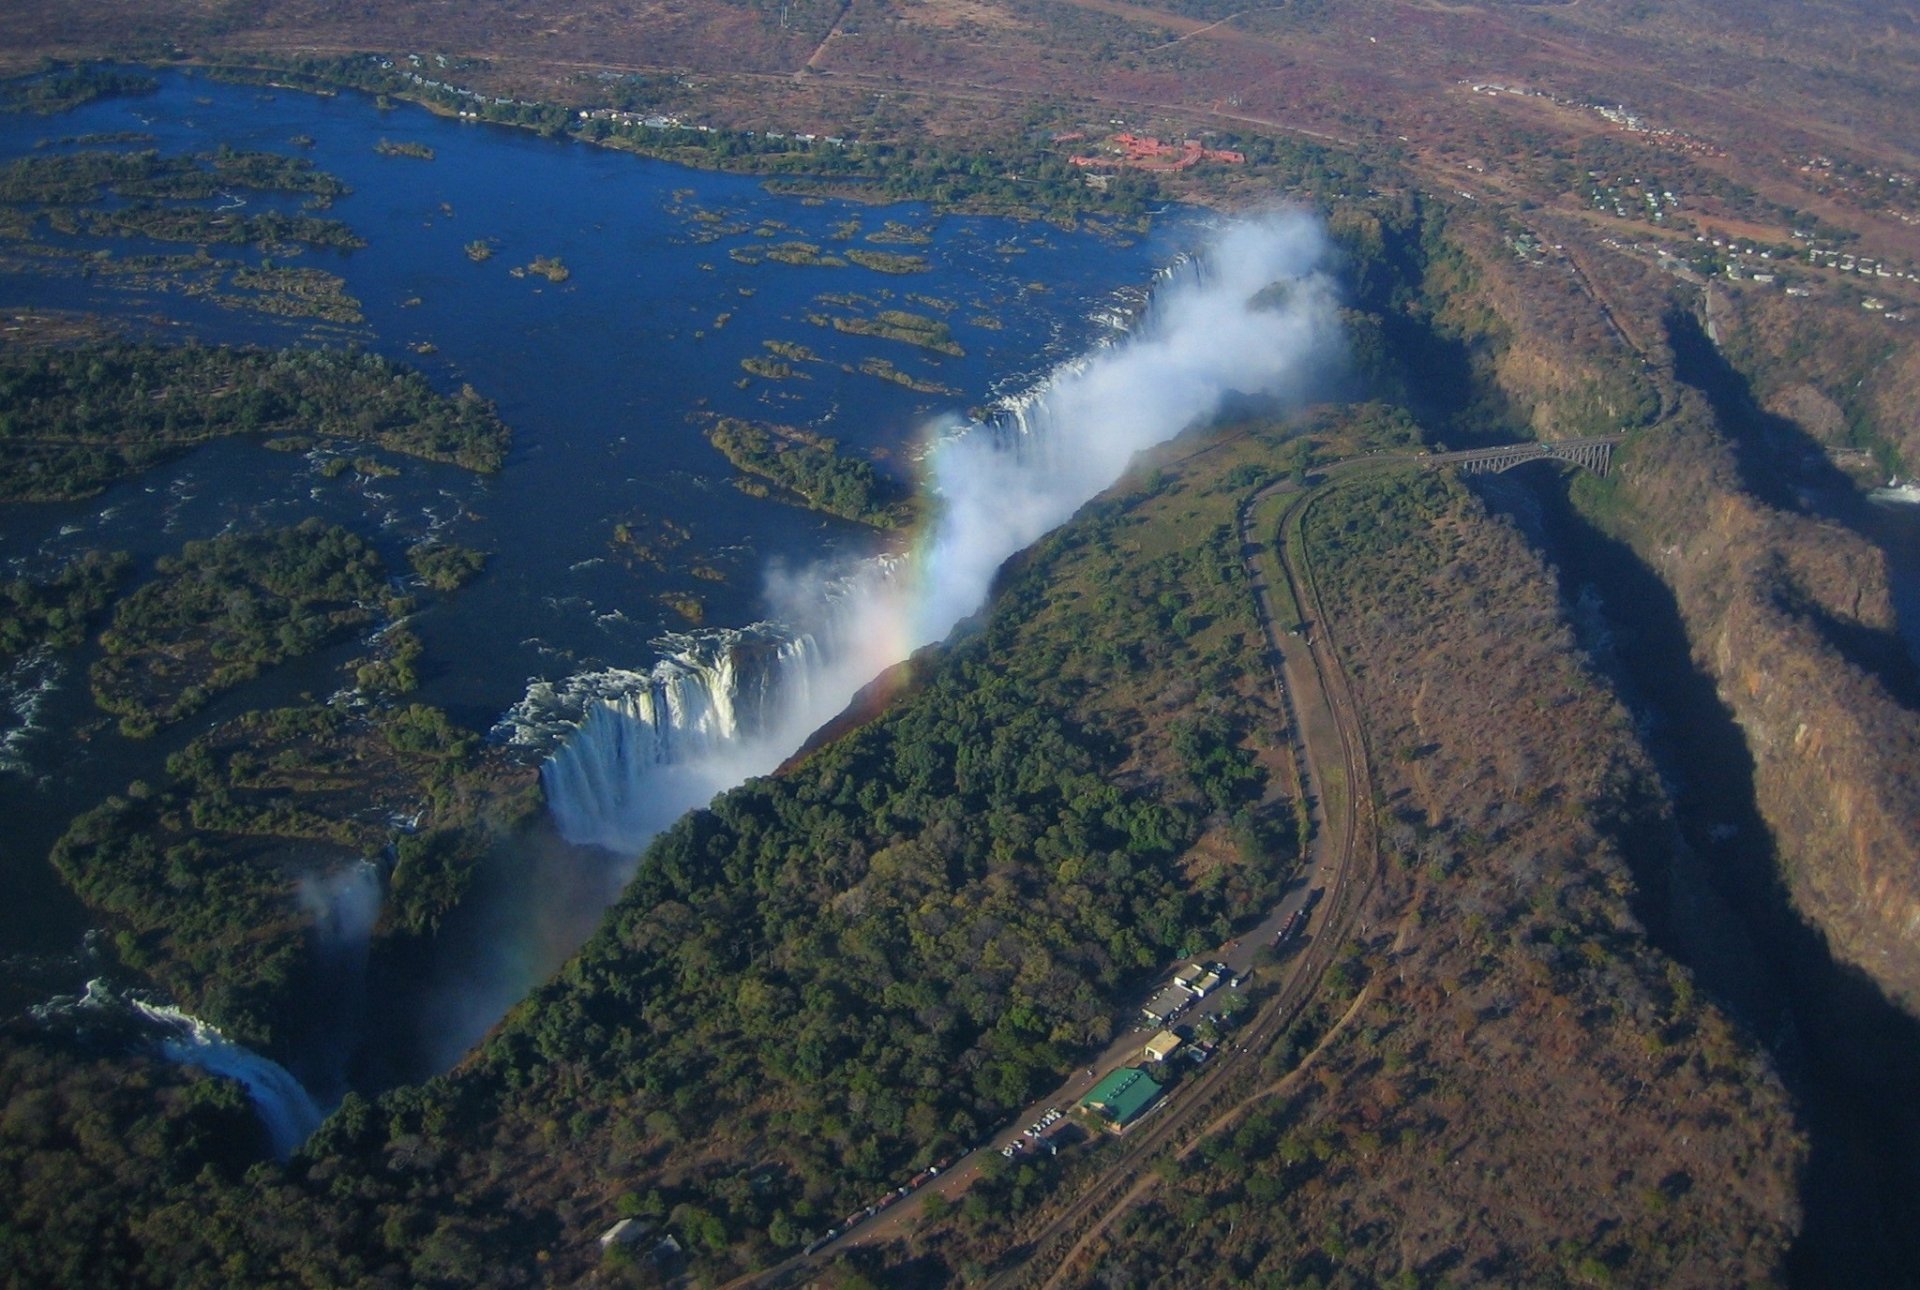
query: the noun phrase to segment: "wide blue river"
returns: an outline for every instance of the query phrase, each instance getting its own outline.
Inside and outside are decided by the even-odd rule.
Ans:
[[[415,625],[428,649],[421,696],[483,731],[538,677],[557,679],[591,666],[648,667],[654,637],[690,624],[672,600],[696,599],[707,625],[743,625],[763,615],[768,573],[879,544],[871,531],[744,494],[701,433],[701,416],[716,413],[807,426],[874,453],[904,475],[933,420],[1023,389],[1059,361],[1096,343],[1160,267],[1197,236],[1191,218],[1162,219],[1148,237],[999,219],[937,216],[918,205],[874,206],[769,195],[754,178],[706,173],[521,131],[441,118],[410,106],[384,111],[360,94],[330,97],[223,84],[168,70],[157,95],[101,102],[51,118],[0,118],[0,162],[77,147],[79,137],[126,131],[169,156],[209,152],[221,145],[304,156],[354,189],[321,215],[346,221],[368,244],[351,252],[312,251],[282,262],[337,272],[363,307],[365,324],[345,327],[236,311],[104,276],[0,270],[0,318],[38,309],[89,310],[137,333],[227,343],[363,345],[417,366],[448,392],[467,382],[496,402],[516,436],[507,468],[492,478],[390,456],[397,478],[323,477],[320,461],[237,440],[213,444],[83,503],[0,509],[0,568],[33,572],[90,546],[131,550],[142,569],[191,538],[318,513],[375,538],[394,569],[405,569],[404,549],[431,532],[491,553],[487,573],[451,598],[430,598]],[[235,712],[332,692],[357,641],[273,672],[154,741],[127,742],[90,705],[84,679],[90,652],[30,663],[8,677],[0,717],[7,769],[0,771],[0,872],[13,898],[0,903],[0,949],[11,955],[14,1004],[70,977],[87,920],[46,866],[46,851],[69,817],[139,777],[157,777],[166,752]],[[817,318],[898,308],[947,321],[965,357],[836,332]],[[925,256],[924,273],[786,264],[764,258],[766,247],[791,241]],[[765,380],[741,369],[769,340],[800,343],[818,354],[801,379]],[[875,357],[949,393],[925,394],[856,370]],[[559,256],[571,272],[564,284],[512,271],[539,256]],[[187,249],[124,241],[86,244],[126,255]],[[381,139],[430,147],[433,160],[377,152]],[[232,199],[291,211],[292,200],[240,190]],[[477,263],[464,248],[481,239],[495,252]]]

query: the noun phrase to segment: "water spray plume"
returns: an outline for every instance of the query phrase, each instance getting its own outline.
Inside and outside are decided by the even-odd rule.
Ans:
[[[1343,348],[1324,226],[1308,214],[1286,210],[1227,224],[1204,250],[1169,269],[1133,330],[1061,367],[984,423],[951,418],[932,427],[927,480],[934,517],[908,555],[770,575],[768,593],[776,621],[662,639],[665,655],[648,672],[601,671],[533,685],[496,731],[510,741],[547,752],[542,779],[557,827],[568,840],[599,845],[627,858],[612,870],[606,900],[613,900],[646,842],[680,815],[750,777],[772,772],[874,678],[921,646],[938,641],[983,605],[999,567],[1119,479],[1136,455],[1211,420],[1234,395],[1298,400],[1342,358]]]
[[[1329,249],[1322,224],[1301,212],[1280,212],[1227,225],[1206,249],[1170,270],[1136,329],[1062,367],[987,423],[950,419],[933,427],[929,475],[935,517],[910,556],[770,577],[769,593],[778,621],[662,639],[666,654],[649,672],[604,671],[533,686],[500,727],[509,740],[551,750],[542,776],[557,825],[565,837],[633,855],[676,817],[752,775],[769,773],[873,678],[920,646],[939,640],[983,604],[999,566],[1118,479],[1134,456],[1214,417],[1231,395],[1299,396],[1341,351],[1335,293],[1324,271]]]

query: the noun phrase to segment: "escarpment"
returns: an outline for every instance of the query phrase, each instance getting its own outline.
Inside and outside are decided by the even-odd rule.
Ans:
[[[1674,424],[1624,455],[1620,485],[1642,513],[1630,538],[1673,589],[1695,653],[1745,736],[1753,764],[1755,802],[1776,844],[1783,884],[1799,912],[1825,936],[1837,958],[1862,970],[1909,1012],[1920,1012],[1920,951],[1908,939],[1920,912],[1920,723],[1895,694],[1900,680],[1875,666],[1898,649],[1884,563],[1879,551],[1844,527],[1773,509],[1740,490],[1731,448],[1705,409],[1687,406]]]

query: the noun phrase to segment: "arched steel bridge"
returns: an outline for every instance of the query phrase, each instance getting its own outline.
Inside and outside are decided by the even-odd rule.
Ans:
[[[1624,436],[1612,435],[1544,442],[1529,442],[1482,449],[1433,454],[1423,457],[1423,464],[1431,467],[1455,466],[1464,474],[1501,472],[1526,463],[1544,459],[1566,462],[1604,476],[1609,473],[1613,448]]]

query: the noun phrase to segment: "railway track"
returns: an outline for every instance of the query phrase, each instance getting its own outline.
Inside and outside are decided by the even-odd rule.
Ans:
[[[1240,1032],[1235,1045],[1177,1091],[1163,1107],[1128,1131],[1122,1153],[1062,1209],[1044,1215],[1038,1227],[1014,1235],[1011,1247],[1025,1251],[1016,1265],[1002,1269],[988,1284],[998,1290],[1052,1289],[1068,1279],[1090,1233],[1096,1233],[1143,1196],[1152,1163],[1186,1145],[1204,1126],[1224,1124],[1265,1079],[1260,1065],[1273,1042],[1298,1018],[1317,993],[1320,980],[1351,934],[1360,903],[1374,876],[1376,855],[1369,787],[1371,779],[1365,740],[1308,561],[1283,536],[1290,527],[1298,529],[1319,493],[1303,493],[1282,511],[1275,541],[1278,567],[1297,603],[1318,628],[1301,637],[1290,655],[1282,627],[1272,620],[1257,543],[1250,541],[1253,512],[1262,502],[1293,487],[1283,483],[1261,491],[1242,505],[1243,556],[1264,632],[1293,684],[1283,688],[1295,721],[1304,715],[1300,686],[1310,685],[1330,718],[1337,748],[1315,749],[1304,725],[1297,725],[1322,808],[1327,806],[1326,756],[1334,754],[1345,780],[1335,819],[1322,819],[1323,852],[1315,865],[1326,892],[1320,924],[1304,953],[1291,961],[1278,991]]]
[[[1324,974],[1352,938],[1360,909],[1379,874],[1377,829],[1373,813],[1370,751],[1313,568],[1301,539],[1306,518],[1337,477],[1395,467],[1446,465],[1426,454],[1391,453],[1348,458],[1320,468],[1321,485],[1307,492],[1291,482],[1273,483],[1242,502],[1238,517],[1243,564],[1268,648],[1268,670],[1292,735],[1290,754],[1314,813],[1316,843],[1311,872],[1322,890],[1304,950],[1285,963],[1275,991],[1216,1057],[1125,1133],[1119,1151],[1075,1192],[1034,1213],[1031,1226],[1015,1231],[989,1284],[999,1290],[1048,1290],[1066,1283],[1094,1237],[1150,1192],[1158,1180],[1149,1170],[1162,1157],[1185,1157],[1205,1138],[1221,1131],[1280,1085],[1262,1065],[1273,1044],[1316,998]],[[796,1255],[771,1269],[739,1278],[728,1286],[799,1284],[822,1261],[853,1247],[882,1243],[905,1235],[897,1220],[853,1228],[815,1255]],[[1259,563],[1268,550],[1299,615],[1308,624],[1297,633],[1275,619],[1267,572]],[[1264,503],[1285,495],[1289,500],[1272,522],[1271,544],[1256,541],[1257,512]],[[978,1164],[969,1160],[936,1188],[952,1200],[968,1188]],[[1216,442],[1187,455],[1198,456],[1223,446]]]

